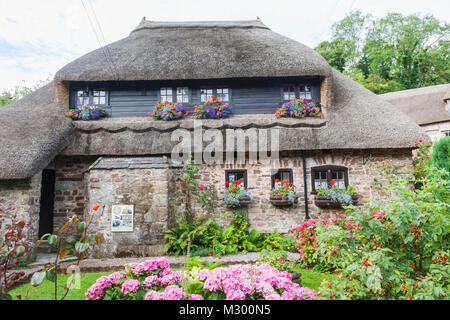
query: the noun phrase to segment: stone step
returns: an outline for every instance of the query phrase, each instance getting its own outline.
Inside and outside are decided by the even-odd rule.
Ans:
[[[50,245],[49,245],[47,240],[43,240],[39,246],[39,247],[36,248],[36,253],[51,253],[52,251],[52,249]]]

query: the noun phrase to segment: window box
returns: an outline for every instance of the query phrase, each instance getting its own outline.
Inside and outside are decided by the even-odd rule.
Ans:
[[[252,203],[252,199],[249,197],[240,197],[239,200],[239,205],[242,206],[247,206],[251,204]]]
[[[294,202],[294,203],[287,199],[283,199],[282,197],[276,196],[271,196],[270,199],[271,204],[275,206],[284,207],[291,206],[298,203],[298,195],[296,195]]]
[[[316,195],[315,200],[315,205],[320,208],[325,209],[342,209],[341,205],[337,200],[333,200],[329,197]],[[356,194],[352,196],[352,204],[357,206],[361,197],[361,196],[357,194]]]

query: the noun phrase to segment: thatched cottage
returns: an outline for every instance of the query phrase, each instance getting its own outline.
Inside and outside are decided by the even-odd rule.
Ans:
[[[421,88],[401,91],[384,94],[379,96],[395,106],[423,128],[430,137],[432,141],[437,141],[446,136],[450,136],[450,84],[444,84],[440,85],[432,86]]]
[[[302,44],[274,32],[260,21],[178,22],[153,22],[144,19],[128,37],[85,55],[57,71],[53,82],[15,103],[0,109],[0,207],[14,207],[33,226],[34,238],[60,227],[67,217],[76,214],[81,215],[96,203],[107,205],[97,228],[105,233],[106,242],[102,256],[145,255],[160,254],[164,243],[163,230],[167,228],[177,208],[177,199],[172,199],[175,178],[181,169],[170,161],[172,149],[177,142],[170,139],[174,131],[181,128],[193,133],[195,120],[188,116],[181,120],[167,122],[153,120],[147,114],[159,100],[181,101],[189,109],[215,95],[233,105],[233,115],[227,118],[202,120],[202,130],[213,129],[219,132],[235,129],[252,130],[279,129],[279,169],[260,163],[200,164],[199,179],[206,185],[215,185],[220,197],[225,189],[224,183],[234,179],[242,181],[253,195],[253,201],[244,209],[252,227],[264,231],[286,232],[306,219],[342,215],[345,211],[317,205],[315,189],[335,179],[340,185],[353,185],[361,197],[360,202],[373,197],[369,186],[377,175],[376,164],[383,160],[396,162],[406,173],[411,169],[411,151],[417,141],[426,137],[421,128],[395,107],[335,70],[315,51]],[[302,119],[274,117],[275,110],[292,96],[304,97],[322,108],[322,117]],[[276,206],[268,200],[275,178],[287,179],[296,185],[299,197],[298,202],[292,206]],[[73,121],[65,116],[68,109],[86,103],[105,107],[109,117],[96,121]],[[131,221],[119,231],[113,223],[123,208],[133,215]]]

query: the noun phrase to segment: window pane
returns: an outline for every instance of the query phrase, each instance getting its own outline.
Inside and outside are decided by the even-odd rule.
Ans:
[[[229,100],[229,98],[228,89],[224,88],[220,88],[222,89],[217,89],[217,99],[224,102],[228,102]]]
[[[311,86],[309,85],[301,85],[299,86],[300,92],[300,97],[302,97],[308,100],[311,100],[312,98]]]
[[[229,173],[228,174],[228,182],[231,184],[236,181],[239,181],[243,184],[241,185],[245,185],[245,176],[243,172],[231,172]]]
[[[97,91],[93,91],[93,104],[96,105],[105,105],[106,103],[106,91],[101,91],[95,90]]]
[[[189,101],[189,91],[188,87],[178,87],[176,93],[177,91],[177,102],[184,103],[188,103]]]
[[[284,100],[287,101],[291,100],[291,98],[295,98],[295,88],[292,86],[285,86],[283,90],[284,92]]]
[[[211,98],[213,94],[213,89],[201,89],[201,102],[204,102],[212,100]]]
[[[172,92],[172,88],[161,88],[161,97],[160,102],[173,102]]]
[[[89,92],[87,91],[78,91],[77,94],[77,106],[88,105],[89,103]]]

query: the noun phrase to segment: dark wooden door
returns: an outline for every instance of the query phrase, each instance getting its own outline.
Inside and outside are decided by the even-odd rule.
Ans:
[[[53,213],[54,207],[55,185],[55,170],[44,170],[42,174],[41,194],[40,207],[39,233],[39,237],[41,237],[45,234],[53,232]]]

